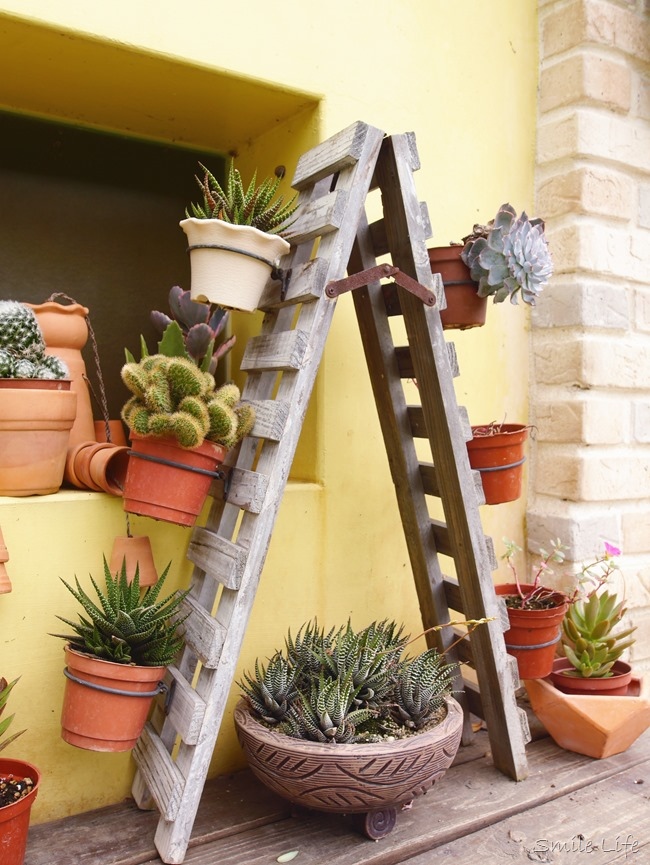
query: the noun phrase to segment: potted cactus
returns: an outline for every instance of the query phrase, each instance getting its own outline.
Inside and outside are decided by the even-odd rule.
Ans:
[[[524,303],[534,306],[537,297],[552,275],[553,267],[544,232],[544,221],[538,218],[529,219],[525,212],[518,217],[515,209],[506,202],[499,209],[495,217],[485,225],[476,224],[470,234],[464,238],[462,243],[429,249],[429,256],[432,272],[442,274],[448,308],[440,312],[444,329],[462,329],[484,325],[487,298],[491,296],[494,303],[502,302],[507,298],[516,305],[520,296]]]
[[[183,646],[181,605],[189,590],[175,592],[162,598],[161,591],[169,570],[169,564],[154,585],[141,590],[137,568],[132,580],[128,579],[125,561],[114,577],[104,558],[104,590],[90,577],[97,599],[93,600],[75,577],[75,587],[62,579],[63,584],[81,605],[78,621],[56,616],[73,630],[71,634],[52,634],[65,640],[66,680],[61,722],[63,740],[85,750],[118,752],[132,749],[143,729],[153,698],[165,690],[162,680],[166,670]]]
[[[576,598],[567,610],[562,625],[561,657],[555,659],[549,678],[525,682],[532,707],[556,743],[566,749],[597,758],[603,758],[626,750],[650,725],[650,691],[640,678],[635,676],[630,665],[620,660],[622,653],[634,644],[634,628],[620,628],[626,613],[625,602],[603,584],[619,569],[615,557],[620,551],[612,545],[606,544],[605,555],[595,564],[601,566],[596,588]]]
[[[38,792],[41,774],[37,768],[26,762],[10,758],[0,757],[0,846],[2,865],[22,865],[25,855],[31,808]],[[5,737],[12,723],[14,715],[1,719],[11,692],[18,679],[8,683],[5,678],[0,678],[0,752],[21,735],[25,731],[17,731]]]
[[[217,389],[213,375],[203,371],[190,359],[156,354],[146,356],[139,362],[126,363],[122,369],[122,381],[133,394],[122,408],[122,418],[131,432],[131,449],[124,490],[124,507],[126,511],[187,526],[193,525],[207,495],[217,467],[224,459],[227,451],[251,431],[255,417],[253,407],[240,401],[240,390],[232,382]]]
[[[404,655],[409,639],[394,622],[383,621],[355,631],[350,624],[327,632],[314,622],[305,624],[293,638],[289,631],[284,650],[275,653],[266,665],[256,660],[254,674],[245,673],[240,685],[245,695],[234,711],[238,736],[253,773],[267,786],[292,802],[316,810],[359,815],[364,834],[375,839],[389,833],[395,824],[397,808],[426,792],[451,764],[460,743],[463,711],[451,695],[456,669],[432,648],[411,659]]]
[[[62,483],[70,432],[76,416],[77,394],[72,391],[67,367],[58,357],[47,355],[44,339],[34,312],[24,304],[12,300],[0,301],[0,495],[13,496],[42,495],[57,492]]]
[[[225,185],[221,185],[211,171],[199,162],[202,175],[196,178],[203,200],[190,205],[180,225],[187,237],[191,268],[191,299],[246,311],[255,311],[268,279],[276,274],[278,259],[289,252],[291,246],[282,236],[289,226],[296,209],[296,195],[285,203],[282,195],[275,197],[283,174],[267,178],[258,185],[256,172],[249,185],[245,187],[239,171],[231,160]]]

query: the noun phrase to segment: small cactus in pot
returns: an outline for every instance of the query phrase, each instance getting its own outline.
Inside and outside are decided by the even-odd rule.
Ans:
[[[0,378],[29,379],[64,379],[70,375],[65,363],[57,357],[46,354],[46,347],[40,327],[32,309],[17,301],[5,300],[0,302]]]

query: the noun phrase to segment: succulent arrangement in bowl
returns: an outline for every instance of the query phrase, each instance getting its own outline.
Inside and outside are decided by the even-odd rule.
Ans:
[[[544,221],[539,218],[530,219],[524,211],[518,217],[516,210],[508,203],[504,203],[499,209],[495,217],[485,225],[476,224],[471,234],[463,239],[464,247],[460,257],[470,269],[471,278],[478,283],[478,296],[483,297],[492,296],[494,303],[502,302],[507,298],[516,305],[520,296],[524,303],[534,306],[537,298],[553,273],[553,266],[544,231]]]
[[[32,309],[17,301],[9,300],[0,300],[0,378],[11,379],[37,379],[41,380],[64,379],[70,376],[65,363],[58,357],[46,354],[46,347],[40,327]]]
[[[288,633],[284,651],[275,652],[266,665],[256,661],[254,674],[246,673],[240,684],[252,714],[263,724],[290,737],[324,743],[352,743],[375,742],[405,737],[440,722],[446,713],[445,698],[451,694],[456,665],[447,663],[435,648],[429,649],[414,658],[405,658],[403,653],[410,639],[394,622],[381,621],[356,632],[350,624],[326,632],[314,622],[306,623],[294,638]]]
[[[133,394],[122,408],[122,418],[131,431],[140,436],[173,437],[182,448],[196,448],[206,440],[231,448],[251,430],[256,417],[252,405],[240,402],[240,390],[233,382],[217,388],[214,377],[201,369],[189,359],[156,354],[145,357],[141,361],[124,364],[121,373],[122,381]]]

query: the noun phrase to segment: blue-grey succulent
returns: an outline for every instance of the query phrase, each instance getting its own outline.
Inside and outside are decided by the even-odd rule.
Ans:
[[[46,346],[36,316],[31,308],[17,301],[6,300],[0,302],[0,378],[43,379],[61,379],[69,376],[68,368],[62,360],[55,356],[46,355]]]
[[[475,225],[472,234],[465,238],[461,259],[470,267],[471,276],[478,284],[478,294],[482,297],[492,296],[495,303],[504,301],[508,296],[511,302],[517,304],[519,294],[525,303],[534,306],[537,297],[552,275],[553,266],[544,232],[544,221],[538,218],[530,220],[524,211],[518,218],[514,208],[507,203],[501,206],[495,218],[486,225]]]

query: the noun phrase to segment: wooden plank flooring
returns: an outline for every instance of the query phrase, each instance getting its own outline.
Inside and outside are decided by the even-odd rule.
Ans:
[[[547,862],[557,865],[645,864],[650,861],[650,730],[625,753],[601,761],[562,751],[546,736],[528,745],[529,777],[520,783],[510,780],[491,766],[487,734],[478,732],[473,745],[462,749],[446,776],[428,793],[399,814],[396,827],[388,837],[373,843],[357,833],[352,819],[306,812],[292,813],[288,805],[260,786],[247,770],[207,783],[185,861],[187,865],[272,865],[282,853],[297,850],[294,865],[426,865],[451,860],[456,865]],[[158,813],[140,811],[130,802],[55,822],[31,827],[25,865],[162,865],[152,842]]]

